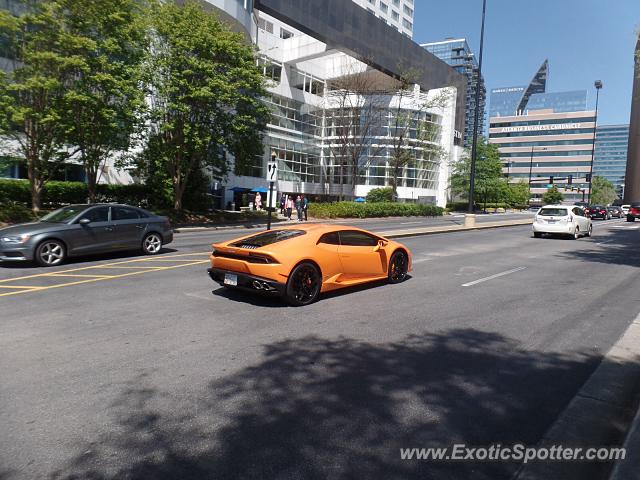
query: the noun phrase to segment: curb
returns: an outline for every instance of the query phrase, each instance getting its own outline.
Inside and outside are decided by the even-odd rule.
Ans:
[[[623,446],[626,452],[626,456],[624,461],[619,460],[615,462],[614,467],[608,480],[627,480],[640,478],[640,408],[635,416]]]
[[[430,227],[422,229],[410,230],[400,230],[375,232],[387,238],[400,238],[418,236],[423,236],[435,234],[479,230],[500,228],[527,225],[532,224],[532,219],[526,220],[517,220],[502,222],[486,222],[486,224],[477,224],[472,227],[457,226],[443,227]]]
[[[439,227],[426,227],[421,229],[407,230],[377,231],[373,232],[389,238],[399,238],[453,232],[488,229],[526,225],[532,224],[532,219],[525,220],[511,220],[503,222],[494,222],[478,223],[473,227],[466,227],[458,225]],[[210,230],[227,230],[244,228],[247,229],[264,227],[267,224],[239,224],[241,225],[212,227],[181,227],[174,229],[174,233],[183,233]],[[324,222],[319,222],[309,221],[308,223],[326,223]]]
[[[637,360],[640,353],[640,314],[638,314],[619,339],[609,350],[595,370],[550,427],[535,447],[540,448],[547,448],[557,445],[585,448],[618,447],[623,443],[631,421],[637,409],[638,391],[640,384],[640,364]],[[628,480],[638,478],[638,470],[627,470],[640,461],[637,452],[634,459],[616,463],[591,461],[565,462],[538,462],[521,464],[512,480],[542,480],[553,479],[574,480],[593,479]],[[610,477],[613,464],[622,476]],[[636,424],[634,430],[639,433],[640,427]],[[635,438],[636,446],[640,441],[637,434]],[[627,454],[633,451],[627,449]],[[636,415],[636,422],[640,415]]]

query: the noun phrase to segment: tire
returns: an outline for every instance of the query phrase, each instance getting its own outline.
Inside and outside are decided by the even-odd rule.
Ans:
[[[160,234],[153,232],[146,234],[142,242],[142,250],[144,254],[149,255],[155,255],[159,253],[162,249],[162,238]]]
[[[302,262],[295,267],[289,276],[286,287],[285,299],[291,306],[301,306],[308,305],[316,301],[320,293],[322,281],[320,273],[315,265],[309,262]]]
[[[44,267],[50,267],[62,264],[66,259],[66,249],[64,244],[57,240],[45,240],[37,246],[34,258],[38,265]]]
[[[534,238],[542,238],[542,233],[540,232],[534,232],[533,234]]]
[[[580,238],[580,230],[578,226],[577,225],[574,231],[574,232],[571,237],[574,240],[576,240]]]
[[[406,279],[408,270],[408,258],[406,254],[402,251],[396,251],[391,257],[388,268],[388,279],[389,283],[394,284],[403,282]]]
[[[589,228],[587,234],[586,232],[586,237],[591,237],[592,235],[592,225],[589,225]]]
[[[627,222],[633,222],[635,221],[635,217],[631,216],[627,216],[626,218]]]

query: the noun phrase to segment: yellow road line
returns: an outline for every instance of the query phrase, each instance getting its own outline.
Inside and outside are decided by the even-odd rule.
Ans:
[[[0,285],[0,288],[11,289],[39,289],[43,287],[31,286],[8,286]]]
[[[200,261],[193,261],[192,263],[162,267],[157,267],[153,270],[147,270],[130,272],[111,276],[107,278],[93,278],[49,286],[39,287],[26,287],[31,289],[29,290],[25,290],[5,293],[1,293],[0,297],[25,293],[32,291],[39,291],[76,285],[101,281],[106,281],[141,274],[162,270],[168,270],[188,266],[209,263],[209,260],[202,260]]]
[[[101,275],[103,274],[98,275],[78,274],[53,273],[48,276],[53,277],[77,277],[81,278],[85,277],[86,278],[96,277],[109,278],[113,276],[111,275]]]
[[[117,265],[119,266],[113,266],[105,267],[103,268],[112,269],[152,269],[150,270],[157,269],[162,269],[165,267],[157,266],[144,266],[140,265],[136,266],[123,266]]]
[[[149,258],[142,258],[138,259],[128,260],[109,263],[71,269],[54,272],[36,274],[24,276],[5,279],[0,280],[0,283],[5,283],[19,280],[51,276],[57,274],[62,274],[75,272],[98,268],[111,267],[111,266],[144,262],[149,261]],[[191,253],[187,254],[163,255],[163,258],[169,258],[190,256],[197,255],[201,256],[204,255],[208,255],[208,253],[205,254],[201,253]]]

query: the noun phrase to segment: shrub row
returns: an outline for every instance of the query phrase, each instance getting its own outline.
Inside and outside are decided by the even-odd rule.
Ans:
[[[0,203],[0,223],[7,223],[11,224],[28,222],[37,219],[36,215],[28,208],[19,203]]]
[[[59,205],[79,203],[86,203],[88,196],[87,184],[80,182],[50,181],[45,184],[42,194],[42,205]],[[99,184],[97,188],[96,202],[114,202],[125,203],[143,206],[147,204],[149,189],[144,185],[137,184],[121,185]],[[13,202],[29,206],[31,202],[30,186],[28,180],[0,180],[0,202],[5,203]]]
[[[441,216],[444,209],[436,206],[405,203],[379,202],[375,203],[337,202],[335,203],[311,203],[309,206],[309,215],[316,218],[367,218],[397,216]]]
[[[511,208],[518,209],[526,209],[528,205],[518,205],[506,203],[502,202],[503,203],[487,203],[485,208],[490,209],[502,208],[507,209]],[[468,202],[454,202],[447,204],[447,209],[450,211],[466,211],[468,207]],[[482,210],[485,206],[485,205],[476,201],[476,210]]]

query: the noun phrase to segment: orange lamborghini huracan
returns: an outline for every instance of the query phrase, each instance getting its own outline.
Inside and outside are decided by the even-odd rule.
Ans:
[[[211,278],[223,286],[256,292],[277,294],[284,297],[290,304],[297,306],[309,304],[316,300],[320,293],[373,281],[386,279],[391,283],[403,282],[411,268],[411,253],[404,245],[357,228],[335,225],[306,224],[294,227],[277,228],[221,243],[213,244],[213,251],[210,257],[211,267],[208,271]]]

